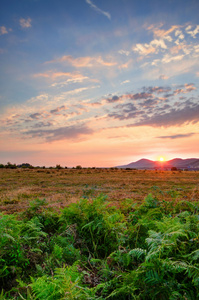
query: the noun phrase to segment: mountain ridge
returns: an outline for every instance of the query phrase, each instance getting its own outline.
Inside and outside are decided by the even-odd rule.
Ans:
[[[135,162],[132,162],[126,165],[117,166],[117,168],[126,168],[145,169],[170,169],[173,167],[179,168],[180,169],[199,170],[199,158],[187,158],[189,159],[176,158],[166,161],[162,162],[158,161],[154,161],[147,159],[143,158]]]

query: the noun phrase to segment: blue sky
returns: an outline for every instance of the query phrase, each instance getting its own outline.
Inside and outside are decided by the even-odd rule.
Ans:
[[[199,144],[198,140],[199,104],[198,98],[199,78],[199,1],[172,0],[168,1],[142,1],[118,0],[114,1],[86,0],[63,1],[45,0],[8,0],[1,3],[0,20],[0,120],[0,162],[5,163],[9,161],[18,163],[29,162],[35,165],[54,165],[58,163],[69,166],[80,164],[84,166],[112,166],[130,162],[143,157],[155,160],[158,156],[163,155],[167,159],[178,157],[198,157]]]

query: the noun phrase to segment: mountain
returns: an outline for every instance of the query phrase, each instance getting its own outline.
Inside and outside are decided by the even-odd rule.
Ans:
[[[149,160],[147,159],[141,159],[135,162],[132,162],[126,165],[117,166],[117,168],[125,168],[144,169],[169,169],[173,167],[179,168],[180,169],[199,170],[199,159],[195,158],[184,159],[178,158],[176,158],[171,160],[163,162]]]

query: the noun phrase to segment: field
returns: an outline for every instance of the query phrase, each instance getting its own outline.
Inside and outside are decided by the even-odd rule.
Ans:
[[[191,300],[199,299],[199,172],[177,171],[158,171],[103,169],[0,169],[0,300],[76,300],[101,300],[105,299],[116,300],[176,300],[180,299]]]
[[[46,199],[50,206],[58,209],[75,202],[81,198],[94,198],[101,194],[107,195],[110,202],[119,207],[121,200],[130,199],[137,203],[141,203],[148,194],[151,193],[166,200],[170,200],[174,197],[178,200],[199,201],[199,172],[190,171],[158,171],[106,169],[80,169],[82,170],[73,169],[0,169],[0,209],[8,213],[12,213],[17,211],[21,211],[28,208],[29,202],[37,198],[42,199]]]

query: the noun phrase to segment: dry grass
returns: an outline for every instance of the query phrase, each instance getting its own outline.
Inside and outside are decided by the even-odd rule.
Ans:
[[[190,171],[161,171],[129,170],[93,169],[84,169],[80,170],[72,169],[63,169],[59,170],[53,169],[0,169],[0,210],[9,213],[25,210],[29,206],[29,202],[37,198],[47,200],[50,206],[57,208],[61,208],[69,204],[78,200],[82,197],[93,198],[103,193],[107,195],[110,202],[118,206],[120,205],[120,201],[129,198],[140,204],[146,196],[150,193],[157,196],[162,199],[169,200],[174,196],[178,200],[199,201],[199,172]]]

